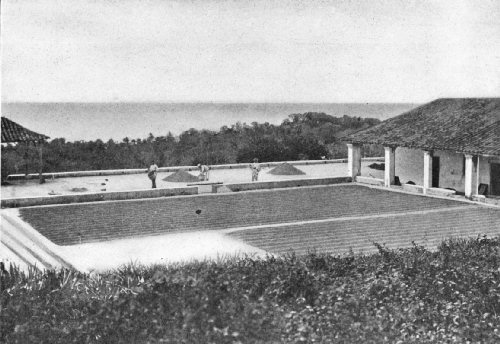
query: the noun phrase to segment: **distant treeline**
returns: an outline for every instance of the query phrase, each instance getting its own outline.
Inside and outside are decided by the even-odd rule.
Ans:
[[[156,137],[151,134],[146,139],[135,139],[125,138],[120,142],[110,140],[105,143],[101,140],[68,142],[63,138],[54,139],[43,145],[43,172],[57,172],[83,170],[145,168],[154,160],[160,166],[195,165],[199,163],[210,164],[220,164],[249,162],[256,157],[262,162],[330,158],[343,158],[347,156],[347,146],[338,139],[348,133],[370,127],[380,122],[378,119],[345,116],[335,117],[322,113],[291,114],[278,126],[267,123],[239,123],[221,127],[219,131],[189,129],[176,137],[172,133]],[[18,144],[2,146],[2,181],[8,174],[19,173],[39,173],[38,150],[32,145]],[[383,156],[383,148],[375,146],[363,149],[365,156]]]

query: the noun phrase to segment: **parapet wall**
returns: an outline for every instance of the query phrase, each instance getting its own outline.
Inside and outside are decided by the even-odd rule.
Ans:
[[[270,189],[309,186],[339,184],[352,182],[351,177],[336,177],[334,178],[319,178],[288,180],[259,182],[240,183],[228,184],[217,184],[192,186],[177,188],[155,189],[115,192],[86,193],[66,195],[3,199],[1,201],[1,208],[11,208],[35,206],[103,201],[110,201],[134,199],[152,198],[186,195],[195,195],[206,192],[200,192],[200,187],[211,187],[211,193],[218,193]],[[210,192],[210,189],[206,191]]]
[[[236,183],[232,184],[213,185],[212,189],[212,193],[232,192],[256,190],[280,188],[284,188],[306,186],[325,185],[347,183],[351,182],[353,178],[347,177],[338,177],[334,178],[317,178],[294,180],[269,181],[263,182]]]
[[[295,179],[259,182],[250,182],[230,184],[221,184],[205,183],[198,185],[190,185],[186,187],[138,190],[128,191],[115,191],[73,194],[17,198],[1,198],[1,208],[9,208],[63,204],[104,201],[127,200],[132,199],[151,198],[186,195],[194,195],[204,193],[212,193],[231,192],[294,187],[347,183],[353,181],[348,177],[324,177],[320,178]],[[122,175],[144,173],[145,169],[130,169],[125,170],[81,171],[44,174],[45,178],[57,178],[91,176]],[[338,159],[336,160],[317,160],[289,161],[293,165],[310,165],[344,163],[347,159]],[[211,165],[212,170],[225,169],[237,169],[248,168],[248,164]],[[198,169],[194,166],[161,167],[159,171],[192,170]],[[261,163],[261,167],[270,167],[279,165],[284,162]],[[17,179],[26,178],[26,175],[11,175],[8,179]],[[375,161],[381,159],[377,157],[363,159],[367,161]],[[27,177],[35,178],[39,176],[34,174]]]
[[[129,191],[90,193],[80,194],[62,195],[35,197],[21,198],[1,199],[1,208],[8,208],[34,206],[44,205],[77,203],[101,201],[108,201],[134,199],[163,197],[185,195],[193,195],[198,194],[198,187],[183,187],[179,188],[155,189]]]
[[[56,178],[69,178],[74,177],[97,176],[126,175],[147,173],[144,167],[143,169],[128,169],[106,170],[84,171],[61,172],[47,173],[43,173],[42,176],[47,179]],[[331,164],[340,163],[346,163],[348,159],[334,159],[330,160],[311,160],[287,161],[287,163],[298,166],[303,165]],[[214,170],[223,169],[231,169],[248,168],[249,163],[242,163],[238,164],[210,165],[210,169]],[[189,171],[198,170],[196,166],[174,166],[170,167],[160,167],[158,171],[161,172],[174,172],[180,170],[184,170]],[[12,180],[35,179],[39,178],[39,174],[12,174],[7,177],[7,180]],[[278,166],[286,161],[282,161],[280,162],[271,162],[259,163],[263,167],[269,167]],[[370,158],[363,158],[362,161],[378,161],[384,158],[382,157],[374,157]]]

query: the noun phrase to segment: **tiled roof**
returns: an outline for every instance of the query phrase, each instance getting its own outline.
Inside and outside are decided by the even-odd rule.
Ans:
[[[41,141],[49,138],[50,137],[29,130],[7,118],[1,117],[1,143],[16,142]]]
[[[446,150],[472,154],[491,155],[500,156],[500,98],[466,98],[462,99],[439,99],[382,122],[374,127],[351,134],[346,137],[345,141],[353,143],[362,143],[379,144],[387,146],[396,146],[429,150]]]

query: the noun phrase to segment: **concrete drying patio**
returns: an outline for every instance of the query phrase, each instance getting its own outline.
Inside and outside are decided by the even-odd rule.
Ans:
[[[88,176],[79,176],[85,172],[75,172],[71,174],[76,176],[63,178],[52,178],[47,174],[46,183],[40,185],[35,175],[32,180],[20,179],[9,179],[10,185],[1,187],[1,199],[6,199],[55,195],[73,195],[82,193],[118,192],[151,189],[151,183],[145,172],[128,174],[133,171],[123,170],[123,174]],[[263,168],[259,176],[259,181],[273,181],[333,177],[347,177],[347,164],[340,162],[320,161],[305,165],[294,164],[295,166],[306,173],[305,175],[275,175],[268,173],[274,166]],[[243,183],[251,181],[251,172],[249,168],[243,168],[237,165],[215,166],[210,172],[210,181],[214,181],[226,183]],[[177,183],[167,182],[162,180],[175,172],[159,172],[157,178],[157,188],[173,188],[186,187],[188,183]],[[383,171],[375,170],[368,167],[374,161],[362,161],[363,171],[370,175],[383,176]],[[104,174],[109,173],[120,173],[120,171],[100,171]],[[190,171],[194,175],[198,175],[198,171]],[[90,171],[97,174],[97,171]]]
[[[62,254],[75,265],[87,270],[104,270],[132,262],[141,263],[165,263],[243,254],[261,255],[294,252],[304,254],[311,250],[336,254],[370,252],[376,250],[373,241],[392,248],[412,246],[412,241],[432,249],[446,238],[485,235],[491,236],[500,235],[500,208],[446,199],[403,193],[350,183],[342,185],[307,187],[284,189],[139,200],[31,207],[10,210],[18,213],[21,218],[59,247]]]

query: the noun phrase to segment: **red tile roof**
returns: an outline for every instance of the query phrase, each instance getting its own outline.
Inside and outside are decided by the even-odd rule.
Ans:
[[[1,143],[18,142],[40,141],[44,140],[49,139],[49,137],[32,131],[27,129],[20,125],[5,117],[1,117]]]
[[[359,143],[380,144],[386,146],[396,146],[429,150],[446,150],[471,154],[500,156],[500,98],[465,98],[463,99],[439,99],[382,122],[374,127],[351,134],[346,137],[345,141],[353,143]]]

